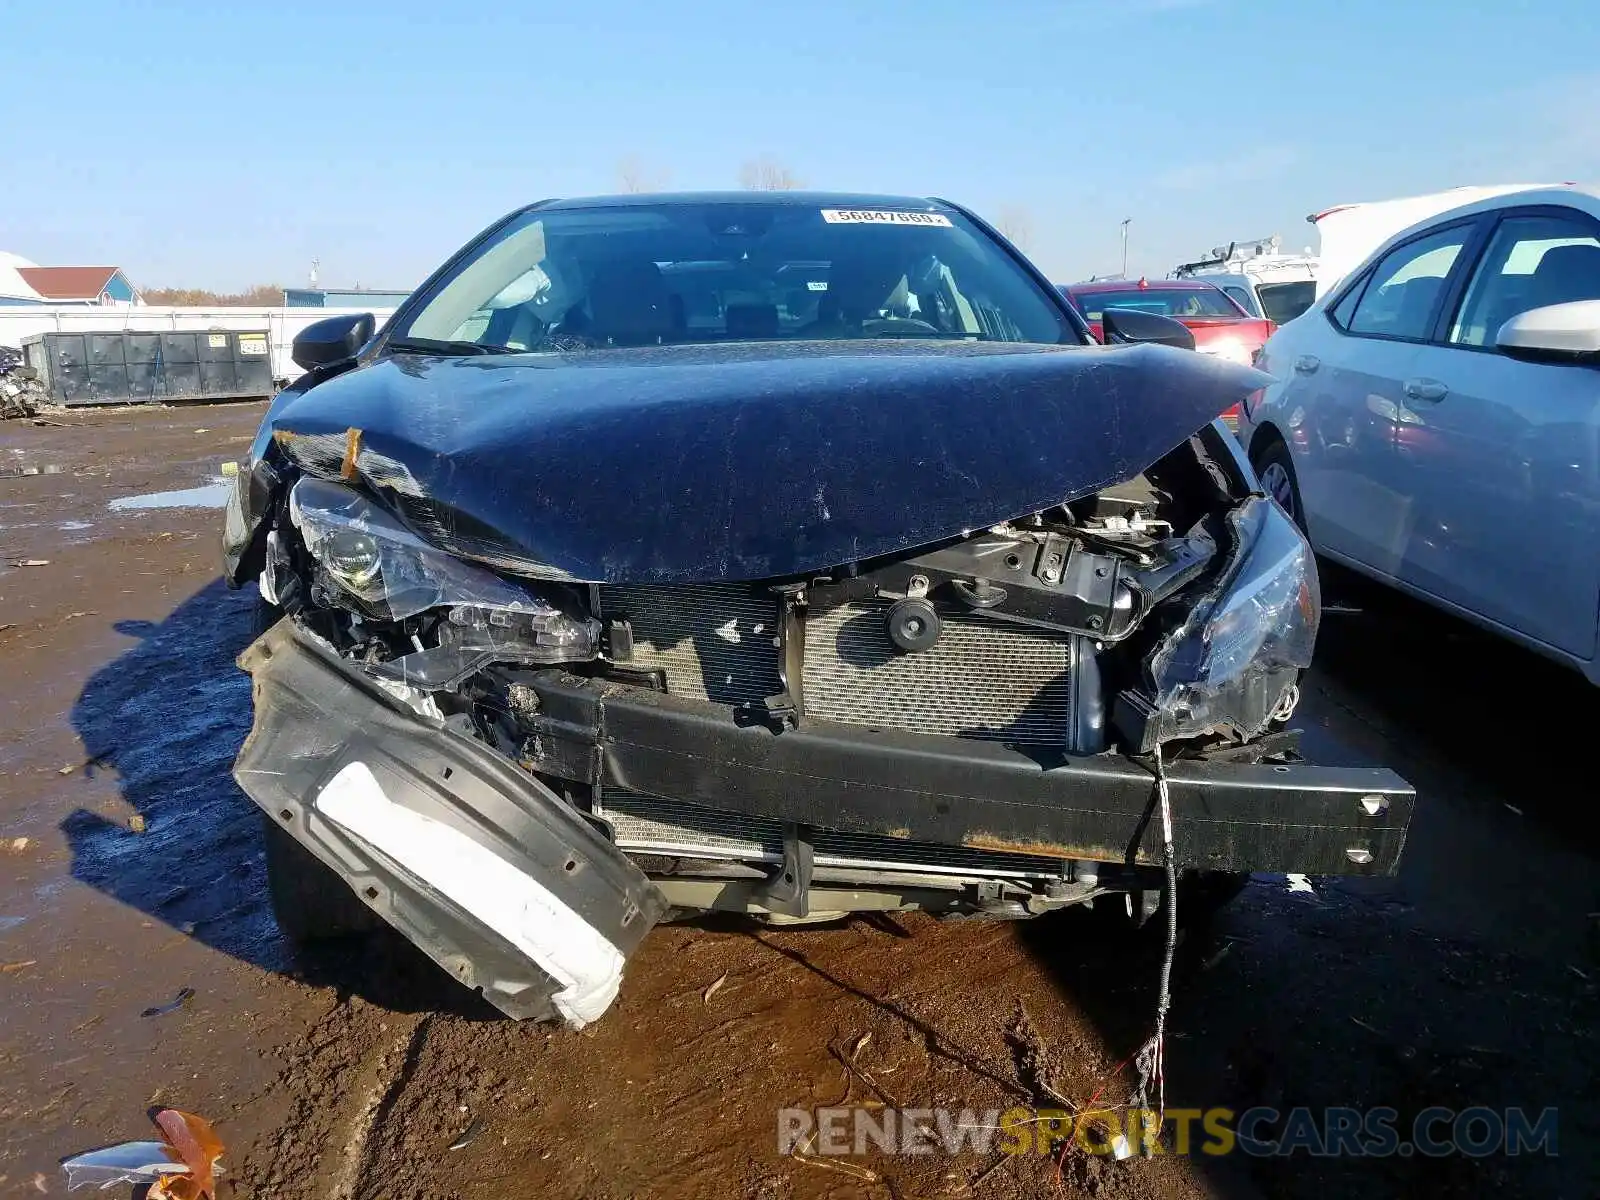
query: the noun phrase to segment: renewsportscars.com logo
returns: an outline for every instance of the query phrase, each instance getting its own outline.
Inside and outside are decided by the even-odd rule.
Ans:
[[[1167,1108],[1164,1125],[1155,1111],[1131,1109],[1070,1113],[1064,1110],[1017,1108],[998,1110],[840,1107],[778,1110],[778,1153],[842,1156],[876,1153],[896,1155],[1052,1153],[1068,1142],[1091,1154],[1125,1157],[1135,1153],[1220,1156],[1239,1153],[1260,1157],[1411,1157],[1557,1155],[1558,1109],[1546,1108],[1533,1115],[1521,1108],[1496,1109],[1483,1106],[1455,1109],[1440,1106],[1423,1109],[1405,1123],[1396,1109],[1343,1107],[1275,1109]]]

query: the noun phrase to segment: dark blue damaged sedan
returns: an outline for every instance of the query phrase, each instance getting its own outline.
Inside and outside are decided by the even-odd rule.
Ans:
[[[655,923],[716,909],[774,922],[820,921],[877,909],[1020,918],[1109,897],[1138,919],[1244,872],[1394,872],[1414,803],[1408,784],[1382,768],[1325,768],[1302,760],[1291,723],[1321,614],[1314,560],[1296,525],[1267,496],[1218,416],[1267,382],[1257,371],[1196,353],[1184,327],[1147,313],[1107,313],[1102,345],[1040,272],[976,215],[940,199],[784,192],[550,200],[513,212],[466,245],[375,331],[371,317],[333,317],[309,328],[294,345],[304,375],[271,406],[228,504],[223,555],[228,582],[260,590],[260,635],[240,659],[254,681],[255,723],[234,772],[266,817],[273,902],[284,929],[303,940],[390,924],[512,1017],[593,1022],[619,993],[625,962]]]

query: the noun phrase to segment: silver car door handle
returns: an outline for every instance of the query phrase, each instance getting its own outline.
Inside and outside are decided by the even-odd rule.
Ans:
[[[1320,366],[1320,361],[1317,357],[1310,355],[1303,355],[1295,360],[1294,367],[1296,372],[1304,374],[1314,373]]]
[[[1448,387],[1439,381],[1428,379],[1411,379],[1406,381],[1403,386],[1404,394],[1410,399],[1429,401],[1440,401],[1448,394]]]

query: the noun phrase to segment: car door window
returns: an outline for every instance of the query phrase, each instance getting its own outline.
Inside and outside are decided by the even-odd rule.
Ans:
[[[1600,241],[1592,224],[1577,216],[1541,215],[1510,216],[1501,222],[1483,256],[1449,335],[1452,345],[1491,347],[1501,326],[1511,318],[1535,308],[1574,301],[1600,299]]]
[[[1341,329],[1348,330],[1354,312],[1370,279],[1370,272],[1353,283],[1330,311],[1330,319]]]
[[[1473,228],[1470,224],[1448,227],[1395,248],[1378,264],[1348,323],[1350,334],[1422,341],[1430,335],[1435,309],[1447,279]]]

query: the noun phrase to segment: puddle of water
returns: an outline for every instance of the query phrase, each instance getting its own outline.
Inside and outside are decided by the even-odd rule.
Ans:
[[[221,508],[226,504],[228,484],[219,477],[200,487],[159,492],[116,498],[108,504],[112,511],[142,510],[187,507]]]
[[[78,531],[92,529],[92,523],[83,521],[70,520],[57,523],[56,528],[65,531]]]
[[[25,918],[20,916],[10,916],[0,915],[0,933],[15,928],[24,923]]]

